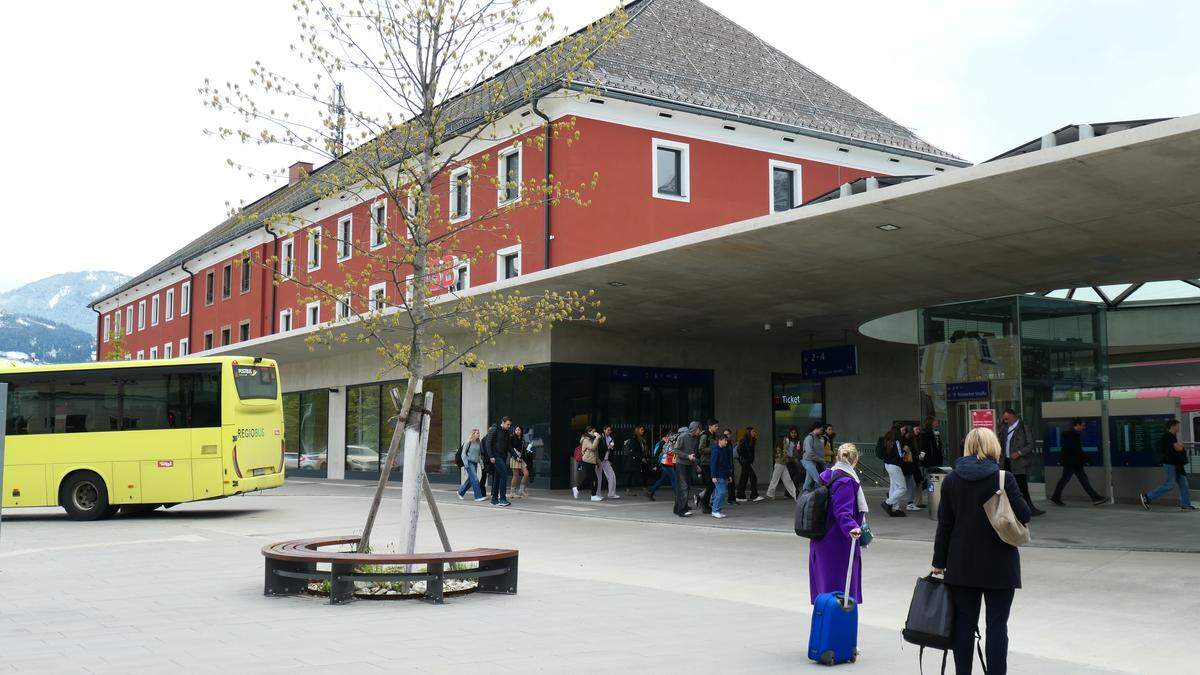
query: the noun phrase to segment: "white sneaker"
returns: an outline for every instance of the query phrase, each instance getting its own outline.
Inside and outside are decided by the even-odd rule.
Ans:
[[[578,500],[579,492],[577,487],[572,487],[572,490],[573,498]]]
[[[752,501],[757,502],[764,501],[764,497],[760,495],[760,496],[754,498]]]
[[[723,513],[718,512],[714,512],[711,514],[713,518],[722,519],[726,517]]]
[[[595,495],[590,497],[590,500],[594,502],[598,502],[603,500],[603,499],[600,495]]]
[[[465,499],[465,495],[463,493],[459,493],[458,496],[458,497],[460,500],[464,500]]]
[[[689,510],[682,514],[683,517],[690,517],[692,514],[693,516],[693,511]]]
[[[487,500],[489,498],[485,497],[478,497],[480,498],[476,498],[474,501],[478,502],[482,502]]]
[[[910,503],[905,508],[906,511],[914,512],[915,511],[919,511],[920,509],[916,506],[915,505]]]
[[[611,499],[621,499],[621,496],[617,494],[613,494],[608,496]]]

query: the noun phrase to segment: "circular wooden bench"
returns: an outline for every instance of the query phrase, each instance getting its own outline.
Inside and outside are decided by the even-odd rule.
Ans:
[[[311,581],[329,581],[329,604],[343,604],[354,599],[354,582],[426,582],[425,600],[438,604],[443,603],[444,583],[447,579],[478,579],[478,591],[488,593],[515,594],[517,590],[518,554],[517,550],[480,548],[438,553],[395,554],[391,553],[360,553],[325,549],[358,544],[359,537],[334,537],[284,541],[264,546],[265,572],[264,594],[269,596],[292,595],[306,592]],[[425,572],[385,573],[362,572],[355,568],[367,565],[426,565]],[[478,562],[478,569],[446,570],[448,564]],[[329,570],[318,569],[318,564],[329,564]]]

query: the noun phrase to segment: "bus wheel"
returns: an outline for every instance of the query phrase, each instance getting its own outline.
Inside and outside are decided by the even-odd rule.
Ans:
[[[120,506],[120,513],[125,516],[138,516],[150,514],[152,512],[160,506],[160,504],[129,504]]]
[[[96,520],[110,517],[116,510],[109,505],[106,483],[96,474],[88,471],[83,471],[71,475],[63,485],[60,491],[60,503],[66,510],[71,519],[85,521]]]

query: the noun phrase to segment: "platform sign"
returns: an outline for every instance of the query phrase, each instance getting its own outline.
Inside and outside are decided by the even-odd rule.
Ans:
[[[989,381],[982,381],[966,382],[946,383],[946,395],[947,401],[953,402],[960,401],[985,401],[989,399],[990,395]]]
[[[986,428],[994,431],[996,427],[996,415],[994,409],[976,409],[970,411],[971,415],[971,428]]]
[[[803,377],[811,379],[818,379],[827,377],[853,375],[858,374],[857,345],[844,345],[819,349],[803,350],[801,356]]]

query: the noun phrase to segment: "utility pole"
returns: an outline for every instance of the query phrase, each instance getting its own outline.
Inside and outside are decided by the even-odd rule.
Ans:
[[[335,157],[341,156],[344,151],[345,119],[345,110],[343,93],[343,85],[339,83],[335,85],[334,97],[330,104],[330,112],[333,123],[333,153]]]

